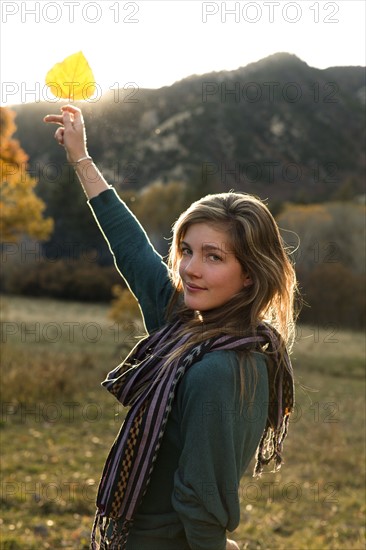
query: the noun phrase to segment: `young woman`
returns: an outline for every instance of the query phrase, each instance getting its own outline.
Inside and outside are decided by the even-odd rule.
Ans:
[[[114,256],[115,263],[139,302],[148,335],[134,349],[123,363],[109,373],[103,385],[130,409],[106,461],[97,496],[97,512],[92,534],[91,548],[139,550],[234,550],[240,547],[225,535],[237,527],[240,521],[239,482],[252,458],[256,456],[255,475],[260,475],[263,466],[273,460],[275,468],[280,467],[282,447],[294,398],[292,369],[287,351],[294,326],[293,306],[296,281],[293,268],[286,254],[276,223],[266,206],[258,199],[242,193],[226,193],[207,196],[193,204],[175,223],[168,266],[152,246],[139,222],[104,179],[88,154],[82,113],[75,107],[65,106],[61,115],[48,115],[44,121],[61,124],[55,134],[56,141],[64,147],[89,200],[89,204]]]

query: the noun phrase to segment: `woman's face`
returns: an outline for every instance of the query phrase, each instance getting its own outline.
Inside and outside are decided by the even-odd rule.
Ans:
[[[190,309],[201,311],[205,311],[222,306],[245,287],[252,283],[250,277],[243,270],[232,249],[228,233],[205,223],[197,223],[189,226],[181,244],[181,258],[179,266],[179,272],[183,285],[185,305]]]

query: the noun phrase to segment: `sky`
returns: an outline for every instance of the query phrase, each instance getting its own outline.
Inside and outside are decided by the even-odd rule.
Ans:
[[[365,18],[365,0],[345,0],[329,1],[302,0],[210,1],[186,0],[98,1],[80,0],[34,1],[2,0],[0,4],[0,55],[1,105],[11,105],[28,102],[38,102],[53,98],[45,84],[45,76],[51,67],[68,56],[81,50],[92,68],[97,85],[96,98],[100,97],[104,91],[125,87],[136,88],[157,88],[168,85],[191,75],[224,70],[234,70],[278,52],[286,52],[294,54],[311,66],[321,69],[333,66],[366,66]]]

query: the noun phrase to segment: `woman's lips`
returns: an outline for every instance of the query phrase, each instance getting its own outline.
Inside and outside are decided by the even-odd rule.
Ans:
[[[186,287],[188,291],[195,292],[197,291],[208,290],[202,287],[197,286],[190,283],[186,282]]]

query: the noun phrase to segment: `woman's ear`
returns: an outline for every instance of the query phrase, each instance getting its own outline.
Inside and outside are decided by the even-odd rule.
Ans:
[[[246,287],[247,287],[253,284],[252,278],[248,275],[246,274],[244,274],[243,279],[243,286]]]

